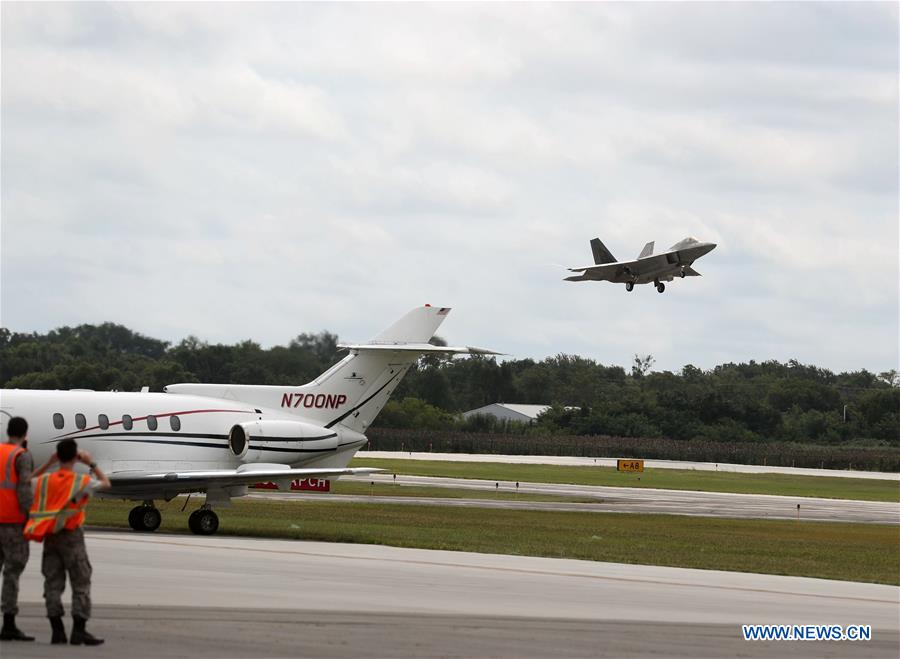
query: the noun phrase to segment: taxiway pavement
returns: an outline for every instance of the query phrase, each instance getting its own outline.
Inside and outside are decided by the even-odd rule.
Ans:
[[[638,657],[817,656],[896,657],[900,648],[900,591],[898,587],[814,579],[555,559],[296,541],[91,531],[87,540],[94,571],[94,616],[88,627],[108,640],[99,648],[62,648],[48,645],[49,630],[41,603],[40,551],[36,546],[21,583],[19,626],[39,636],[35,644],[3,643],[0,652],[6,657],[258,657]],[[873,625],[871,642],[743,642],[740,625],[747,623]]]
[[[597,503],[542,502],[490,499],[495,492],[514,493],[517,484],[505,481],[408,476],[382,473],[343,478],[359,482],[396,483],[397,487],[422,486],[476,490],[484,494],[478,499],[351,495],[309,494],[260,490],[250,495],[256,497],[324,499],[409,504],[540,510],[667,514],[762,519],[797,519],[809,521],[825,521],[900,524],[900,503],[802,497],[638,488],[535,483],[519,483],[518,492],[595,499]]]
[[[597,457],[478,454],[389,451],[371,451],[361,450],[356,454],[356,458],[391,459],[407,459],[411,460],[523,464],[536,464],[566,466],[587,466],[616,467],[617,458]],[[750,473],[769,473],[795,475],[835,477],[887,480],[894,480],[900,482],[900,473],[825,469],[819,469],[721,463],[659,460],[644,460],[645,467],[649,468]]]

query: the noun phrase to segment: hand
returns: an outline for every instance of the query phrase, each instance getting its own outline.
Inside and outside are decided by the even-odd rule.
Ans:
[[[93,461],[91,455],[86,451],[79,451],[77,455],[78,460],[84,464],[90,466]]]
[[[51,453],[51,454],[47,461],[47,466],[50,466],[58,462],[58,456],[56,452],[55,451]]]

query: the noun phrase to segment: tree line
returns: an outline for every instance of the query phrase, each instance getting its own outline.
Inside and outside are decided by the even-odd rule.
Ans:
[[[541,360],[476,357],[451,361],[424,357],[402,381],[376,422],[376,427],[531,435],[594,436],[740,442],[789,442],[900,447],[900,375],[894,370],[876,374],[865,370],[840,373],[790,360],[722,364],[707,371],[687,364],[678,372],[654,371],[652,355],[636,356],[629,370],[573,355],[561,354]],[[264,348],[250,340],[231,345],[210,344],[190,335],[175,345],[142,335],[120,325],[108,323],[61,328],[45,333],[16,333],[0,327],[0,380],[4,388],[136,390],[145,385],[156,391],[173,382],[219,382],[296,385],[308,382],[341,358],[336,335],[326,331],[300,334],[286,345]],[[553,405],[535,424],[506,424],[483,416],[463,420],[458,413],[497,402]]]

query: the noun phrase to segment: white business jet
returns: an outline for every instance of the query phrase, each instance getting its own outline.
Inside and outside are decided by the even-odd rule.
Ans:
[[[300,386],[267,386],[220,384],[175,384],[164,387],[164,393],[18,390],[0,390],[0,417],[22,416],[29,422],[29,447],[38,465],[47,459],[61,438],[75,438],[80,448],[88,449],[113,483],[101,496],[143,502],[129,513],[129,525],[137,531],[155,531],[161,523],[161,514],[154,504],[154,499],[170,500],[183,493],[206,493],[204,504],[189,516],[189,527],[194,533],[208,535],[218,530],[219,520],[212,506],[229,506],[231,498],[246,495],[248,486],[265,480],[286,488],[293,479],[333,479],[343,475],[375,472],[379,470],[347,467],[355,452],[367,442],[364,434],[410,367],[424,354],[500,354],[476,348],[435,346],[427,343],[451,310],[427,305],[412,310],[370,342],[338,346],[350,351],[346,357],[310,383]]]

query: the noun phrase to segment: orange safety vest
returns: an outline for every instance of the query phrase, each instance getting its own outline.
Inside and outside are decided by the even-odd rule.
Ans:
[[[24,531],[25,538],[41,542],[47,534],[57,533],[64,529],[75,530],[83,524],[85,516],[84,511],[88,498],[85,493],[90,482],[90,477],[70,470],[59,470],[50,474],[43,475],[37,479],[34,495],[34,499]]]
[[[15,462],[19,455],[25,452],[21,446],[10,443],[2,443],[0,447],[0,523],[13,523],[24,524],[27,518],[20,508],[17,493],[18,476],[15,467]]]

